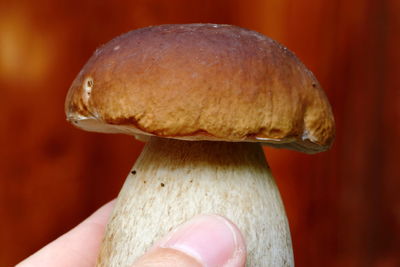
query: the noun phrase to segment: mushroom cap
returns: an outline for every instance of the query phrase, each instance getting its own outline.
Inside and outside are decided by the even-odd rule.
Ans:
[[[134,135],[151,135],[162,137],[189,140],[207,140],[260,142],[279,147],[284,147],[309,153],[319,152],[329,148],[334,138],[334,120],[328,100],[315,77],[292,52],[277,42],[257,32],[230,25],[206,24],[183,24],[154,26],[131,31],[116,38],[96,50],[71,85],[66,100],[65,107],[67,119],[80,128],[90,131],[112,133],[124,133]]]

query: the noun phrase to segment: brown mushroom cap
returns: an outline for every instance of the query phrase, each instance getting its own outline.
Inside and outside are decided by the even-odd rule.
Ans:
[[[143,28],[123,34],[97,49],[74,81],[68,93],[65,106],[67,118],[78,127],[89,131],[146,135],[189,140],[253,141],[266,143],[311,153],[322,151],[330,147],[334,137],[334,120],[329,103],[316,78],[299,60],[295,55],[282,45],[259,33],[231,25],[201,24],[190,24],[186,25],[165,25]]]

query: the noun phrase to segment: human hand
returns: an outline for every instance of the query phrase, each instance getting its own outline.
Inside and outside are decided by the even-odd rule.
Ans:
[[[221,216],[213,215],[201,215],[190,220],[177,228],[159,241],[147,252],[134,263],[130,267],[158,267],[165,266],[188,267],[212,266],[240,267],[245,265],[246,251],[244,240],[237,227],[231,222]],[[19,267],[25,267],[76,266],[78,267],[95,266],[97,256],[105,227],[114,205],[114,200],[102,207],[76,227],[43,248],[16,266]]]

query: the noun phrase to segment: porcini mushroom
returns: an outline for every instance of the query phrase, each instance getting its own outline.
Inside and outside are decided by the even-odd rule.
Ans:
[[[178,225],[198,214],[213,213],[222,215],[236,223],[244,235],[248,251],[247,266],[294,266],[289,226],[279,192],[264,157],[260,143],[311,153],[323,151],[329,148],[334,136],[334,121],[329,103],[314,75],[286,48],[262,34],[235,26],[210,24],[189,24],[185,25],[164,25],[144,28],[126,33],[112,40],[97,50],[73,82],[66,99],[66,118],[78,127],[89,131],[111,133],[124,133],[140,137],[147,136],[149,140],[128,176],[120,194],[106,231],[97,266],[128,266],[159,238]]]

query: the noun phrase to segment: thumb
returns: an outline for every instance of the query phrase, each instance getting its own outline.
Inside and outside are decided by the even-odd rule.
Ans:
[[[240,232],[236,226],[226,218],[216,215],[201,215],[190,220],[177,228],[156,244],[144,255],[137,260],[132,267],[158,267],[165,266],[188,267],[199,267],[203,266],[212,267],[222,266],[227,267],[241,267],[245,265],[246,253],[246,249],[244,240]]]

